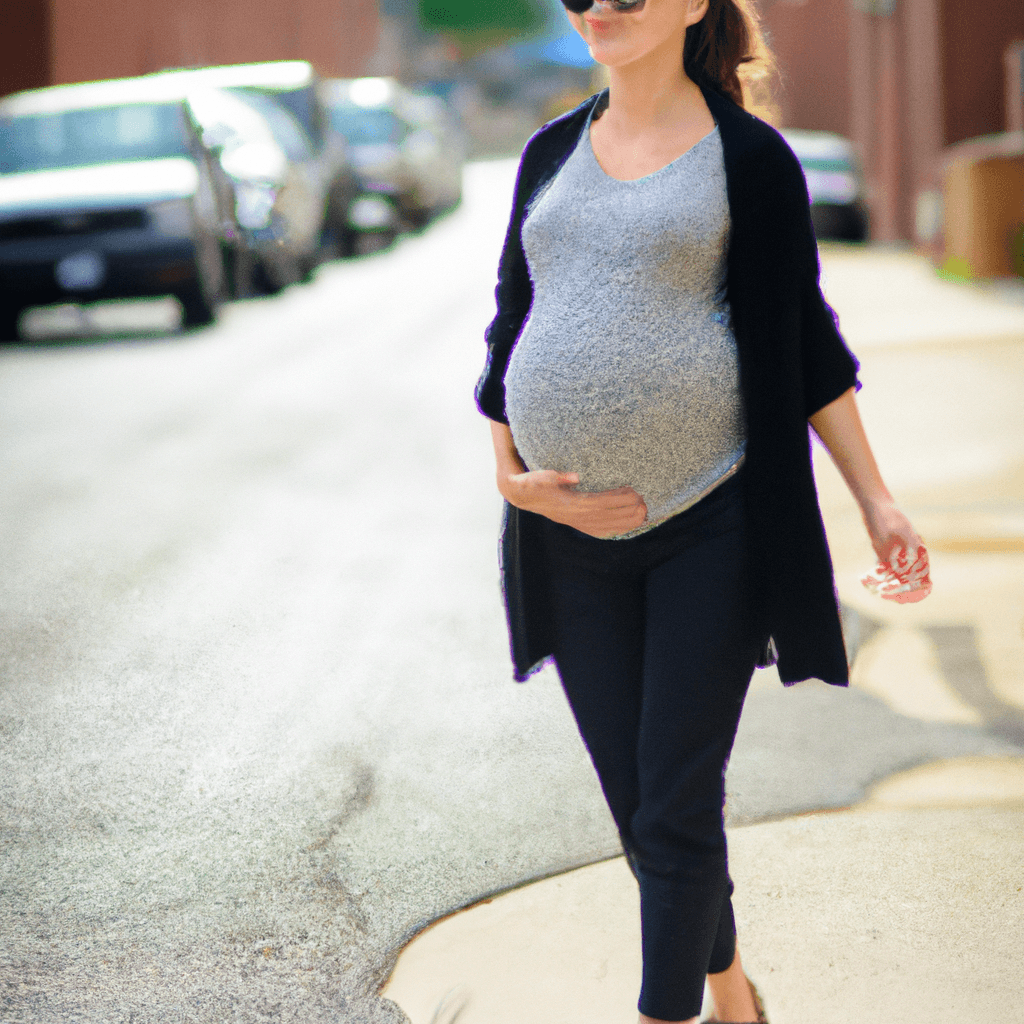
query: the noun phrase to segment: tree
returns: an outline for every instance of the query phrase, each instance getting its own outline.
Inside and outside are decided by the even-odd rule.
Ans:
[[[519,37],[534,35],[545,27],[549,16],[548,5],[542,0],[418,0],[418,12],[420,23],[424,29],[449,35],[466,56]]]

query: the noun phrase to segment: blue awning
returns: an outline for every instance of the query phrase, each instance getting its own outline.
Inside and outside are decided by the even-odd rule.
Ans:
[[[585,68],[592,66],[594,62],[586,44],[575,31],[569,29],[556,36],[543,37],[516,45],[515,50],[524,58],[570,67]]]

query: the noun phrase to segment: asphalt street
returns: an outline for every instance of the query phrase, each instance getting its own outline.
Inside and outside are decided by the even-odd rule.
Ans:
[[[512,683],[498,591],[495,546],[498,517],[487,428],[471,402],[515,167],[498,161],[468,168],[465,204],[447,219],[385,253],[320,268],[314,283],[275,298],[235,304],[210,331],[135,335],[128,315],[118,336],[71,342],[47,339],[0,350],[0,1014],[3,1024],[66,1022],[400,1022],[405,1014],[377,995],[402,944],[427,922],[495,891],[615,854],[616,836],[551,669],[521,687]],[[1021,753],[1013,709],[999,729],[991,713],[924,719],[863,688],[841,691],[811,683],[786,691],[766,673],[751,692],[729,776],[731,822],[736,825],[857,802],[878,779],[940,758]],[[849,621],[863,642],[885,628],[864,608]],[[953,674],[977,671],[969,656]]]

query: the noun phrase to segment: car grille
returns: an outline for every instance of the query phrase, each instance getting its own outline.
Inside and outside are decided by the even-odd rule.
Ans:
[[[147,227],[146,211],[135,209],[131,210],[93,211],[26,218],[0,222],[0,241],[8,241],[44,237],[84,235],[98,232]]]

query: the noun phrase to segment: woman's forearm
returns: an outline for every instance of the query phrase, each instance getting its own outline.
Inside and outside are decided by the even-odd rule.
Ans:
[[[516,448],[510,428],[505,424],[491,420],[490,424],[496,462],[496,469],[498,490],[506,500],[510,500],[508,483],[513,476],[525,472],[526,468]]]
[[[825,445],[859,506],[873,547],[881,563],[886,563],[896,570],[917,559],[922,544],[921,539],[906,516],[898,508],[882,478],[865,433],[856,404],[854,392],[852,388],[810,417],[810,424]]]
[[[858,504],[865,513],[883,503],[891,504],[893,499],[883,480],[868,441],[855,400],[855,392],[853,387],[810,417],[810,424],[825,446]]]

